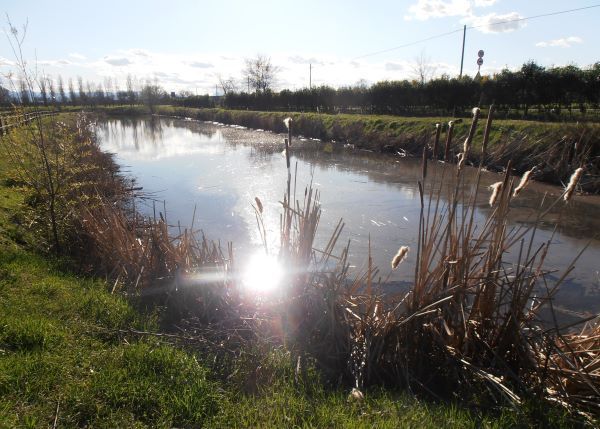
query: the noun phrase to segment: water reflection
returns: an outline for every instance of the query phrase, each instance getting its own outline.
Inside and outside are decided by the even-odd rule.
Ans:
[[[253,253],[262,243],[251,204],[257,196],[263,203],[267,245],[271,253],[279,244],[281,202],[287,179],[281,135],[176,119],[155,118],[144,120],[110,120],[99,125],[98,134],[104,149],[117,154],[119,161],[129,169],[146,191],[155,192],[160,200],[166,200],[169,221],[189,226],[196,206],[195,226],[201,226],[209,237],[233,242],[237,255]],[[325,153],[317,142],[295,142],[291,165],[297,166],[297,177],[294,186],[297,199],[303,199],[304,186],[312,182],[320,192],[323,208],[316,247],[324,247],[340,218],[344,218],[345,226],[338,248],[350,241],[350,262],[359,268],[365,264],[370,233],[374,260],[387,279],[391,260],[400,245],[416,246],[419,210],[417,182],[421,174],[420,162],[412,159],[392,159],[375,155],[340,152]],[[548,214],[535,240],[554,242],[546,261],[549,267],[567,267],[575,255],[591,239],[591,245],[578,262],[569,282],[562,287],[558,300],[560,305],[584,312],[597,311],[600,306],[600,279],[598,262],[600,258],[600,197],[576,197],[569,205],[559,204]],[[532,224],[540,206],[545,207],[561,193],[559,188],[533,183],[514,201],[509,220],[511,227]],[[454,186],[454,170],[450,165],[430,163],[427,185],[441,190],[441,203],[445,202]],[[398,283],[410,280],[415,265],[413,251],[400,268],[389,275],[389,280]],[[483,223],[490,211],[487,192],[483,192],[477,202],[476,222]],[[474,169],[459,186],[467,194],[474,189]],[[485,187],[499,180],[498,174],[484,173],[481,186]]]

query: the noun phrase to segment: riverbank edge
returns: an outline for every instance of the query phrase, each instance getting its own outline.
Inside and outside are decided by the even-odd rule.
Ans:
[[[227,125],[239,125],[254,129],[261,129],[279,133],[287,132],[283,120],[288,117],[293,118],[293,136],[317,139],[332,143],[333,149],[342,148],[386,153],[392,156],[421,156],[425,146],[432,155],[437,123],[441,125],[441,133],[437,152],[444,156],[449,118],[435,117],[426,118],[367,115],[248,111],[213,108],[191,108],[161,105],[150,108],[146,106],[128,106],[100,107],[95,110],[111,116],[137,116],[151,114],[223,123]],[[535,167],[534,180],[557,185],[565,184],[575,168],[584,167],[585,172],[580,191],[596,194],[600,193],[600,124],[588,123],[575,124],[567,123],[552,123],[517,120],[494,120],[483,161],[483,166],[492,171],[502,171],[510,160],[514,174],[519,175]],[[469,121],[459,119],[453,122],[452,138],[448,149],[449,159],[455,161],[469,132]],[[474,136],[473,145],[465,162],[477,166],[482,160],[483,127],[479,127]],[[479,120],[485,122],[485,117]]]

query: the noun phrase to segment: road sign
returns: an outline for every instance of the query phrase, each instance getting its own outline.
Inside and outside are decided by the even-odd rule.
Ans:
[[[483,50],[479,50],[478,53],[478,57],[481,58],[484,56],[484,52]]]
[[[480,66],[483,64],[483,58],[479,57],[477,60],[477,65]]]

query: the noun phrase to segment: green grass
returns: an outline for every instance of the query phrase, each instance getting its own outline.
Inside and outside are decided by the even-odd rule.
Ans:
[[[34,252],[35,237],[26,230],[21,213],[27,193],[9,173],[5,157],[0,157],[0,428],[56,427],[91,427],[96,428],[141,427],[347,427],[351,428],[444,427],[568,427],[569,422],[563,414],[548,409],[523,407],[515,412],[508,410],[471,411],[448,403],[435,404],[419,401],[405,393],[382,390],[368,391],[364,402],[347,402],[348,390],[343,388],[326,388],[314,369],[310,369],[306,381],[302,383],[295,382],[294,367],[288,354],[278,349],[265,352],[257,356],[244,352],[227,367],[232,369],[226,374],[216,372],[210,359],[167,343],[156,336],[148,335],[143,338],[122,332],[131,329],[156,332],[159,324],[157,314],[141,314],[123,296],[111,294],[109,285],[102,280],[78,276],[65,269],[65,264]]]

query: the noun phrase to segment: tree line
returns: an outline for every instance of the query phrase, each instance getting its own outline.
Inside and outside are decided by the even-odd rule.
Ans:
[[[517,72],[506,69],[490,76],[453,78],[446,75],[426,81],[420,80],[383,81],[370,86],[360,85],[335,89],[327,86],[300,89],[295,91],[285,90],[280,91],[228,92],[223,101],[224,107],[236,109],[338,112],[354,112],[399,115],[446,115],[470,110],[475,105],[483,106],[495,103],[498,112],[512,113],[518,116],[531,116],[558,117],[566,111],[570,114],[576,113],[585,115],[590,109],[597,110],[600,103],[600,62],[583,69],[573,65],[546,68],[533,62],[527,62]]]
[[[54,105],[77,105],[148,104],[151,108],[158,104],[173,104],[188,107],[210,107],[219,106],[235,109],[286,111],[349,112],[380,114],[438,116],[459,115],[476,105],[485,106],[494,103],[499,115],[518,117],[561,118],[567,115],[598,116],[600,100],[600,61],[584,69],[573,65],[545,68],[532,61],[524,64],[519,70],[513,71],[506,69],[496,74],[479,77],[464,76],[460,78],[444,75],[438,78],[427,80],[382,81],[369,86],[362,84],[337,88],[325,86],[295,90],[284,89],[277,92],[264,82],[272,83],[276,68],[267,69],[253,78],[248,73],[249,91],[240,91],[231,84],[232,79],[221,79],[224,96],[215,98],[183,91],[175,95],[164,90],[157,80],[144,80],[128,75],[123,84],[109,77],[101,83],[84,81],[81,77],[65,80],[60,76],[54,79],[48,76],[36,79],[36,92],[30,92],[24,80],[12,82],[12,92],[0,87],[0,104],[7,105],[11,103]]]

